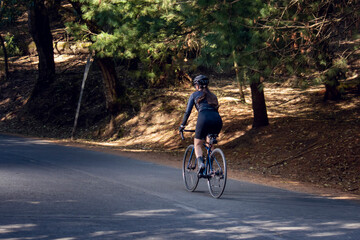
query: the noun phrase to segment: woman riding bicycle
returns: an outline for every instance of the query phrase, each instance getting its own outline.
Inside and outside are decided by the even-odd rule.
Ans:
[[[188,101],[187,107],[184,115],[182,123],[179,129],[180,131],[184,130],[186,124],[191,112],[194,105],[199,113],[196,126],[195,133],[194,143],[195,153],[199,166],[199,170],[200,172],[205,168],[203,154],[202,150],[202,146],[208,134],[219,134],[222,128],[222,120],[218,112],[219,105],[217,97],[208,89],[209,80],[206,76],[202,75],[196,76],[193,81],[193,84],[196,90],[190,97]],[[209,139],[206,140],[209,142]]]

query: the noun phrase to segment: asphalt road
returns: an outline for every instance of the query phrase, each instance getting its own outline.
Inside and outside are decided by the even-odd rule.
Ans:
[[[270,239],[275,240],[292,239],[322,239],[331,240],[360,239],[360,203],[341,200],[335,200],[232,180],[230,180],[221,199],[214,199],[209,195],[205,180],[200,181],[197,192],[191,193],[186,191],[183,185],[181,171],[177,169],[109,154],[70,147],[61,146],[45,141],[0,135],[0,239],[56,239],[67,240],[90,239],[197,239],[206,237],[206,239]]]

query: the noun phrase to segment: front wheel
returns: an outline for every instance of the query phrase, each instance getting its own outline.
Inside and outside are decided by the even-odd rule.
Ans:
[[[182,169],[184,183],[187,190],[191,192],[195,190],[198,184],[199,180],[198,173],[197,175],[198,169],[198,165],[196,161],[196,158],[194,150],[194,145],[189,145],[186,150],[184,155]]]
[[[227,177],[227,169],[225,156],[221,149],[218,148],[211,152],[210,159],[211,163],[208,168],[208,176],[209,174],[208,182],[208,186],[210,194],[215,198],[219,198],[223,193],[226,185]]]

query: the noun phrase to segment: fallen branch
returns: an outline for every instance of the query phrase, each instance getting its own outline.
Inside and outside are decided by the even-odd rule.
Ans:
[[[71,62],[69,65],[68,63],[66,67],[65,65],[65,69],[59,74],[62,75],[63,74],[71,68],[72,68],[81,63],[84,63],[81,61],[77,61],[74,63],[75,62]]]
[[[284,164],[284,163],[297,158],[303,155],[319,148],[327,145],[328,143],[321,145],[315,148],[312,148],[317,145],[318,145],[319,142],[315,142],[315,143],[309,146],[301,152],[297,154],[294,156],[289,157],[285,159],[275,163],[267,167],[267,169],[280,165]]]
[[[267,107],[271,107],[269,108],[274,107],[275,107],[285,104],[289,102],[300,98],[301,97],[295,97],[291,99],[289,99],[280,103],[276,104],[270,106],[270,105]]]

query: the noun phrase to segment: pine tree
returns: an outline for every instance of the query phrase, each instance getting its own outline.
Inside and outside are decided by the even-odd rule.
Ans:
[[[161,74],[165,72],[171,63],[171,57],[175,56],[181,42],[185,35],[185,31],[181,26],[182,19],[179,13],[180,7],[175,0],[160,0],[156,1],[142,0],[120,1],[83,1],[72,1],[80,3],[83,17],[86,21],[96,25],[96,31],[94,31],[88,26],[81,26],[77,24],[70,26],[73,30],[74,34],[78,35],[81,40],[87,37],[92,41],[91,50],[95,51],[97,56],[102,58],[109,57],[125,60],[133,60],[133,64],[142,63],[142,68],[133,67],[137,70],[133,74],[134,77],[145,78],[151,83],[158,81]]]
[[[23,5],[25,0],[0,0],[0,25],[1,27],[5,27],[9,25],[9,24],[13,24],[23,11],[22,6]],[[5,44],[5,40],[0,33],[0,43],[3,51],[4,59],[5,78],[7,79],[9,76],[8,56],[7,51]]]
[[[261,19],[264,30],[269,31],[272,36],[269,40],[270,50],[281,60],[276,71],[290,75],[296,75],[305,80],[307,75],[311,75],[315,72],[319,73],[317,77],[313,77],[307,81],[302,81],[302,85],[306,85],[319,82],[325,84],[326,88],[325,98],[336,99],[340,99],[340,93],[337,88],[339,84],[338,80],[343,77],[347,67],[345,63],[347,56],[344,56],[339,49],[338,41],[346,38],[350,36],[352,31],[359,31],[356,26],[359,22],[360,12],[360,6],[357,1],[318,0],[314,1],[293,1],[289,0],[275,1],[268,1],[273,7],[270,15],[265,18]],[[343,67],[338,67],[340,62],[345,64],[340,64]]]
[[[268,120],[262,82],[259,80],[265,78],[271,73],[269,64],[272,64],[271,59],[263,52],[267,48],[266,43],[268,33],[256,28],[257,19],[268,14],[268,7],[264,2],[259,0],[229,1],[212,1],[196,0],[184,6],[184,13],[187,14],[187,24],[198,30],[204,40],[204,44],[201,51],[201,55],[199,59],[199,64],[212,67],[216,66],[222,70],[228,70],[233,68],[237,73],[241,70],[245,74],[249,72],[249,79],[251,87],[253,103],[254,117],[253,127],[256,127],[268,125]]]

